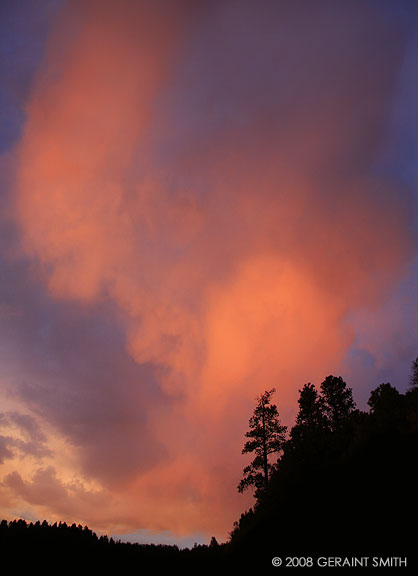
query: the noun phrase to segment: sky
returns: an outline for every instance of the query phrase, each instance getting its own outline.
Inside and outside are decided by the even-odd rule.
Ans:
[[[247,461],[241,453],[256,397],[271,387],[283,424],[293,425],[299,391],[307,381],[319,385],[329,373],[344,376],[359,407],[365,410],[370,392],[384,381],[407,391],[411,364],[418,355],[418,162],[418,9],[413,0],[265,1],[2,0],[0,7],[0,517],[73,522],[128,540],[187,544],[227,538],[235,520],[254,503],[251,493],[239,494],[236,489]]]

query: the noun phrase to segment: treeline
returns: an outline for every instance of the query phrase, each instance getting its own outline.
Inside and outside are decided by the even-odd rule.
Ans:
[[[0,522],[0,549],[2,559],[14,559],[25,564],[47,564],[58,559],[66,565],[80,568],[88,566],[94,569],[112,567],[116,569],[127,568],[134,566],[144,569],[177,566],[194,568],[199,566],[202,562],[206,564],[220,560],[225,548],[224,544],[219,545],[214,537],[209,545],[195,544],[192,548],[181,549],[175,545],[127,543],[104,535],[99,536],[87,527],[74,524],[68,525],[64,522],[49,524],[46,520],[28,523],[22,519],[7,522],[5,519]]]
[[[41,523],[40,521],[27,523],[24,519],[19,519],[8,522],[5,520],[0,521],[0,538],[2,543],[6,545],[11,544],[16,540],[23,544],[33,542],[40,544],[47,542],[49,544],[58,544],[64,541],[70,545],[91,547],[92,546],[101,546],[109,544],[114,545],[115,543],[120,544],[120,541],[115,542],[113,538],[109,539],[107,535],[101,535],[100,537],[86,526],[77,525],[74,523],[70,526],[63,522],[50,524],[45,520]]]
[[[300,390],[298,414],[294,425],[281,446],[281,453],[272,466],[268,483],[255,483],[257,503],[236,522],[229,542],[230,550],[247,563],[254,559],[258,565],[261,559],[266,566],[274,556],[370,556],[384,556],[409,557],[409,567],[417,561],[416,531],[418,476],[418,387],[414,384],[404,395],[389,383],[382,384],[370,393],[368,412],[358,410],[353,399],[352,391],[341,377],[329,376],[318,389],[313,384],[307,384]],[[415,361],[411,383],[415,383],[418,362]],[[250,479],[259,477],[250,469]]]

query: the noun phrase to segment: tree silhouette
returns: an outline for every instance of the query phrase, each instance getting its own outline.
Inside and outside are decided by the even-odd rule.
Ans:
[[[242,562],[244,568],[259,568],[262,556],[273,557],[280,541],[280,549],[291,557],[302,553],[312,558],[342,553],[367,554],[366,550],[375,550],[377,555],[389,555],[408,558],[408,566],[417,565],[415,534],[410,528],[410,519],[417,516],[418,501],[415,488],[418,480],[416,457],[418,442],[418,387],[414,387],[403,394],[389,383],[382,384],[370,393],[369,412],[356,410],[352,391],[341,377],[328,376],[318,388],[309,383],[300,390],[299,411],[278,463],[270,473],[268,488],[253,508],[241,515],[231,534],[230,548]]]
[[[409,381],[411,389],[418,388],[418,356],[412,363],[411,373]]]
[[[322,398],[318,393],[314,385],[308,382],[300,391],[300,396],[298,401],[299,407],[299,411],[296,420],[296,426],[319,427],[324,426],[324,403]]]
[[[34,567],[44,568],[46,557],[53,564],[58,574],[64,563],[68,573],[68,568],[75,573],[79,573],[81,568],[82,573],[131,573],[134,566],[141,566],[145,574],[155,572],[155,565],[163,570],[170,570],[174,566],[182,573],[198,573],[202,565],[211,568],[223,563],[227,545],[218,543],[214,536],[209,545],[196,545],[192,548],[179,549],[178,545],[145,544],[122,542],[106,535],[99,536],[87,527],[74,524],[68,525],[64,522],[49,524],[46,520],[28,524],[24,519],[9,521],[0,520],[0,548],[3,565],[6,566],[19,559],[19,568],[21,573],[30,572]]]
[[[249,440],[245,443],[242,454],[255,452],[255,457],[251,464],[244,468],[244,476],[238,486],[238,491],[242,492],[251,486],[256,488],[255,496],[258,500],[269,484],[270,474],[274,466],[269,460],[270,455],[281,451],[284,445],[287,427],[281,425],[278,410],[276,405],[271,403],[271,397],[275,390],[274,388],[264,392],[261,396],[257,397],[257,403],[252,416],[249,421],[250,430],[245,435]]]
[[[325,405],[322,397],[318,392],[313,384],[307,383],[299,392],[299,401],[298,399],[299,409],[295,424],[292,428],[290,434],[290,440],[293,445],[298,444],[307,440],[311,439],[326,428],[327,424],[327,420],[325,414]]]
[[[355,405],[352,394],[352,390],[347,385],[341,376],[335,377],[337,376],[330,375],[321,383],[321,392],[324,405],[324,409],[328,424],[331,429],[334,429],[347,419],[349,415],[355,411]]]
[[[370,397],[367,403],[370,407],[372,413],[383,413],[392,414],[394,410],[394,407],[398,405],[401,398],[401,396],[396,388],[389,383],[383,383],[370,393]]]

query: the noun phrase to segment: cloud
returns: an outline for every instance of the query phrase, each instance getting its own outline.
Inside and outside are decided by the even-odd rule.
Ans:
[[[342,367],[357,336],[352,313],[367,310],[374,318],[408,270],[414,253],[411,190],[383,177],[375,168],[393,100],[399,66],[405,53],[408,23],[400,16],[369,6],[302,3],[303,11],[288,3],[249,3],[159,4],[103,1],[69,3],[52,32],[45,61],[39,71],[26,109],[27,119],[16,153],[17,166],[9,209],[13,217],[20,262],[6,263],[11,285],[2,287],[3,310],[20,310],[20,315],[6,318],[12,353],[8,360],[15,380],[8,393],[62,433],[77,454],[75,470],[111,492],[116,502],[102,514],[90,505],[91,523],[113,520],[128,528],[226,533],[243,508],[243,498],[233,493],[243,465],[239,453],[256,394],[275,385],[280,413],[291,424],[299,388],[307,380],[317,381]],[[90,495],[59,479],[58,469],[40,467],[25,476],[10,471],[5,484],[22,499],[45,506],[43,495],[51,488],[50,510],[63,513]],[[14,423],[35,440],[37,431],[33,421],[14,415]],[[5,440],[4,459],[10,448]]]
[[[123,482],[125,477],[151,465],[163,455],[164,449],[155,440],[150,424],[155,403],[161,412],[169,408],[170,402],[164,398],[150,366],[136,364],[125,350],[125,337],[110,308],[105,306],[87,313],[73,305],[54,302],[33,287],[27,293],[27,276],[19,277],[15,269],[9,277],[13,279],[14,297],[21,307],[22,315],[9,319],[9,326],[2,324],[3,340],[7,342],[7,350],[2,360],[4,388],[9,398],[15,399],[20,410],[25,409],[36,415],[37,420],[11,410],[4,415],[8,423],[23,428],[29,440],[40,440],[41,431],[35,427],[36,421],[47,422],[71,440],[71,444],[83,450],[81,457],[87,471],[107,483]],[[48,431],[48,442],[55,431]],[[24,399],[24,407],[18,402]]]
[[[5,478],[4,483],[17,494],[22,497],[28,502],[34,504],[41,504],[45,505],[52,502],[55,507],[58,503],[60,506],[66,499],[67,493],[63,485],[57,481],[54,469],[50,467],[46,469],[39,469],[36,473],[32,482],[26,482],[21,478],[20,474],[16,471],[10,474]]]
[[[11,459],[16,455],[22,454],[26,456],[31,456],[37,458],[41,458],[51,454],[46,442],[47,438],[42,432],[38,423],[32,415],[16,412],[10,412],[6,413],[0,413],[0,429],[5,429],[10,433],[6,436],[0,434],[0,456],[2,463],[6,458]]]
[[[9,446],[10,442],[10,438],[4,436],[0,436],[0,464],[2,464],[3,463],[5,459],[11,458],[13,455],[12,451],[11,451]]]
[[[0,421],[4,418],[10,423],[15,425],[32,441],[41,443],[45,442],[46,438],[39,425],[35,418],[29,414],[23,414],[16,411],[1,415]]]
[[[18,499],[34,506],[38,510],[47,514],[51,519],[51,510],[53,510],[52,517],[56,519],[60,517],[71,518],[76,520],[86,518],[89,514],[88,510],[101,508],[107,499],[103,494],[86,491],[80,482],[65,483],[57,477],[56,470],[51,466],[44,468],[38,468],[30,481],[24,480],[17,471],[10,472],[3,480],[2,487],[8,490],[14,500]]]

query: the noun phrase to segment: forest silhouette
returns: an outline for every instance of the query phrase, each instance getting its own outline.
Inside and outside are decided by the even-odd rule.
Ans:
[[[271,558],[304,557],[406,557],[408,569],[417,570],[416,533],[418,472],[416,464],[418,441],[418,359],[413,362],[409,389],[403,394],[389,383],[383,383],[370,393],[367,412],[356,407],[351,389],[341,377],[328,376],[317,389],[312,383],[305,384],[299,392],[299,408],[294,425],[289,432],[281,425],[278,408],[271,402],[274,389],[258,396],[243,453],[255,453],[254,461],[244,469],[244,476],[238,487],[239,491],[254,488],[255,504],[235,522],[227,542],[219,545],[214,537],[209,544],[180,549],[174,545],[132,544],[97,535],[85,526],[64,523],[28,522],[22,519],[0,522],[0,548],[3,562],[11,560],[20,565],[46,564],[59,557],[61,566],[126,569],[180,568],[184,571],[226,567],[253,567],[260,571],[274,568]]]

